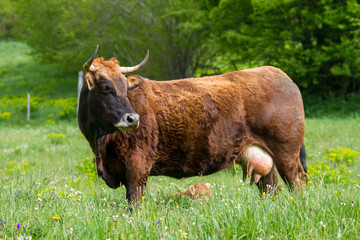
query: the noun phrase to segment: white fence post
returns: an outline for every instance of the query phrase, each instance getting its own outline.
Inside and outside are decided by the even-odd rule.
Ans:
[[[27,97],[27,121],[31,120],[30,119],[30,95],[28,92]]]
[[[78,112],[79,106],[79,102],[80,94],[83,84],[83,71],[79,71],[78,76],[78,90],[77,105],[77,114]]]

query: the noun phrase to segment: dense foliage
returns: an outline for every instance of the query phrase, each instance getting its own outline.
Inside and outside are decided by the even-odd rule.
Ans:
[[[326,92],[333,91],[352,92],[360,88],[360,36],[360,5],[356,0],[340,1],[327,0],[317,1],[285,0],[277,1],[247,1],[227,0],[221,2],[212,12],[214,17],[223,21],[218,21],[218,31],[214,33],[221,38],[216,42],[220,48],[232,53],[229,57],[234,65],[247,63],[273,65],[281,68],[286,72],[303,88],[309,88],[316,92]],[[235,14],[240,12],[241,18],[234,19]],[[248,11],[241,10],[248,5]],[[237,25],[232,24],[237,19]]]
[[[148,76],[162,79],[169,78],[185,77],[194,74],[192,63],[196,57],[202,38],[201,26],[195,27],[191,25],[183,27],[179,26],[194,14],[190,12],[197,8],[196,4],[191,1],[162,1],[158,0],[148,1],[117,1],[93,0],[75,1],[67,0],[63,1],[53,0],[42,1],[38,0],[29,1],[23,0],[15,4],[22,18],[21,25],[23,32],[21,36],[35,51],[43,60],[59,63],[70,70],[79,70],[84,62],[91,56],[96,44],[100,44],[101,48],[99,54],[108,58],[113,56],[117,57],[122,65],[135,65],[145,56],[146,49],[150,49],[151,59],[147,65]]]
[[[15,14],[15,9],[12,3],[12,0],[4,0],[0,1],[0,38],[10,38],[14,37],[14,33],[13,31],[19,20],[19,19],[16,13]]]
[[[20,37],[30,45],[41,59],[62,64],[69,70],[74,71],[80,69],[83,63],[91,54],[96,44],[102,45],[99,54],[106,57],[116,56],[123,65],[133,65],[140,61],[145,53],[146,49],[150,49],[151,59],[145,70],[148,77],[160,79],[178,78],[199,75],[213,74],[262,65],[272,65],[282,68],[301,88],[313,93],[341,93],[358,92],[360,87],[360,4],[355,0],[340,1],[336,0],[303,1],[299,0],[200,0],[196,1],[186,0],[173,0],[169,1],[153,0],[145,1],[141,0],[125,1],[85,0],[81,1],[61,0],[7,0],[12,2],[21,20],[17,29]]]

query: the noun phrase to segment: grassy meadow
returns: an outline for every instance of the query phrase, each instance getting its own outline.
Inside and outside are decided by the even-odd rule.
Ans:
[[[179,180],[166,177],[150,177],[142,204],[130,213],[126,199],[124,186],[115,190],[108,188],[102,180],[96,177],[91,150],[78,128],[76,118],[76,96],[77,74],[65,75],[53,66],[37,62],[27,54],[31,50],[21,42],[3,41],[0,46],[0,172],[0,239],[360,239],[360,117],[352,101],[347,108],[341,101],[334,101],[335,107],[325,102],[310,106],[311,111],[307,113],[305,142],[307,150],[308,182],[300,189],[290,192],[285,189],[275,196],[271,194],[260,196],[256,187],[249,185],[249,179],[243,183],[241,170],[238,166],[204,177],[196,177]],[[209,201],[171,196],[200,181],[210,183],[213,196]],[[28,91],[34,98],[32,119],[26,123],[26,111],[24,104]],[[329,110],[323,113],[321,109]]]

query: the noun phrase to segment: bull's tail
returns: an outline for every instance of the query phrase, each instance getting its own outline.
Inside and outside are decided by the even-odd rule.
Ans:
[[[306,158],[306,151],[304,143],[303,143],[300,149],[300,162],[302,166],[305,173],[307,173]]]

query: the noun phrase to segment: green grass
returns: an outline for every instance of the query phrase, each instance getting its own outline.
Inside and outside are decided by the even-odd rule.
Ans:
[[[263,199],[259,197],[258,190],[241,181],[241,171],[227,170],[208,176],[177,180],[165,177],[150,177],[145,197],[140,207],[130,214],[125,197],[124,187],[115,190],[108,188],[103,181],[97,178],[93,180],[76,167],[87,158],[94,159],[90,149],[74,122],[59,122],[54,124],[41,126],[30,124],[22,127],[4,128],[0,129],[0,163],[3,167],[0,171],[0,220],[7,223],[1,229],[0,238],[25,237],[32,236],[33,239],[148,239],[181,239],[185,236],[190,239],[272,239],[324,239],[328,238],[355,239],[359,238],[360,194],[359,180],[360,158],[355,159],[353,165],[348,167],[352,172],[344,182],[337,181],[325,182],[322,177],[309,177],[310,182],[307,186],[292,193],[286,190],[281,192],[276,196],[267,196]],[[306,142],[308,151],[308,164],[312,165],[320,161],[327,161],[324,157],[328,148],[350,147],[358,151],[360,130],[359,119],[350,118],[341,120],[327,120],[311,119],[307,120]],[[211,183],[213,196],[208,202],[187,198],[170,197],[175,193],[198,181]],[[60,220],[54,220],[53,216],[58,216]],[[18,231],[17,224],[22,224]]]
[[[115,190],[108,188],[102,180],[94,176],[93,155],[87,142],[78,129],[75,116],[75,106],[67,100],[76,97],[77,75],[64,75],[52,65],[37,62],[25,53],[31,50],[21,42],[0,41],[0,143],[0,232],[0,239],[77,239],[266,239],[359,239],[360,195],[360,158],[355,156],[334,161],[329,156],[334,153],[337,158],[352,151],[338,148],[339,147],[360,151],[360,120],[356,106],[359,97],[355,95],[346,101],[308,102],[306,125],[305,142],[308,154],[307,163],[312,173],[306,186],[291,193],[285,189],[275,196],[269,195],[263,198],[259,196],[257,188],[249,186],[249,180],[242,182],[242,172],[236,167],[204,177],[197,177],[178,180],[161,176],[149,178],[145,197],[140,206],[130,213],[126,199],[124,186]],[[184,197],[171,197],[176,193],[199,181],[210,183],[213,196],[208,202]],[[30,122],[24,121],[24,111],[21,100],[29,91],[38,102],[34,104],[34,114]],[[328,166],[329,170],[319,168],[320,161],[323,167]],[[10,118],[1,113],[11,112]],[[61,112],[72,112],[61,117]]]

